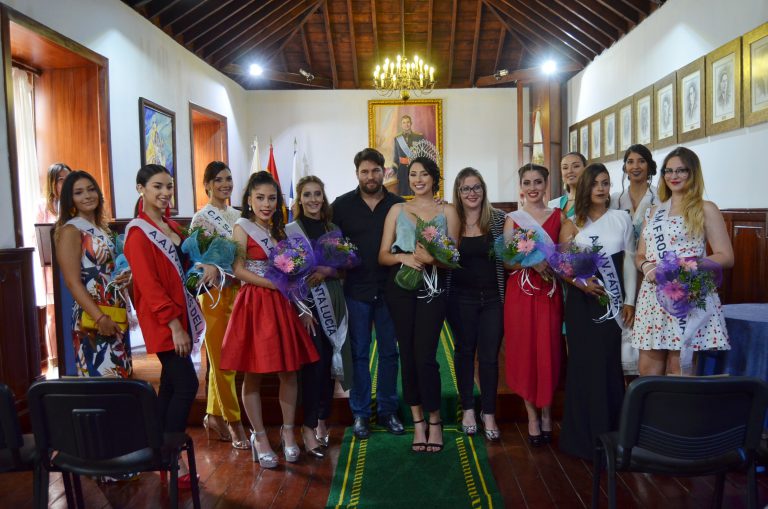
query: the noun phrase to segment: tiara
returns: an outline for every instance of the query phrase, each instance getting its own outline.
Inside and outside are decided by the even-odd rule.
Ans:
[[[422,139],[414,142],[411,148],[411,160],[420,157],[425,157],[433,161],[437,165],[439,166],[439,154],[437,149],[433,143],[426,139]]]

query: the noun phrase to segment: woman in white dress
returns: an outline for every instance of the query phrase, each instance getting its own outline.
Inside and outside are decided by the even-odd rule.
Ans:
[[[644,278],[637,301],[637,319],[634,326],[632,345],[640,349],[639,364],[640,375],[678,374],[691,369],[693,351],[713,349],[722,350],[730,348],[719,296],[715,292],[707,296],[705,310],[693,310],[684,321],[674,317],[662,308],[656,296],[656,264],[665,253],[671,250],[679,257],[705,257],[726,269],[732,267],[734,258],[732,247],[721,212],[714,203],[703,200],[704,182],[699,158],[692,150],[679,146],[667,155],[662,166],[662,177],[658,188],[659,205],[652,207],[644,224],[635,260],[637,268],[643,273]],[[713,254],[706,256],[707,242]]]
[[[631,218],[634,232],[635,246],[637,246],[646,212],[652,206],[658,203],[658,198],[656,188],[650,184],[657,171],[657,164],[653,159],[652,154],[648,148],[641,144],[636,144],[629,147],[624,154],[622,170],[624,175],[622,178],[622,190],[611,195],[610,208],[627,211]],[[622,334],[622,364],[625,375],[638,375],[638,350],[631,345],[632,335],[632,328],[626,328]],[[629,189],[625,189],[624,182],[624,176],[629,180]]]
[[[573,217],[575,212],[575,191],[576,183],[586,167],[586,160],[585,156],[578,152],[569,152],[562,157],[561,162],[561,174],[566,192],[566,194],[548,201],[548,208],[559,208],[569,218]]]

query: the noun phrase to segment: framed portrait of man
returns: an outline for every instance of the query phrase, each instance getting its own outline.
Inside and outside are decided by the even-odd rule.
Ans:
[[[706,134],[710,135],[724,132],[741,127],[741,39],[737,38],[706,55],[706,91],[707,95],[706,124]]]
[[[616,105],[619,125],[618,126],[618,152],[621,154],[633,144],[633,119],[632,115],[633,101],[633,97],[628,97]]]
[[[411,100],[406,101],[392,100],[368,100],[369,146],[378,149],[385,157],[385,174],[384,185],[392,192],[401,196],[412,196],[413,193],[408,183],[408,166],[413,156],[412,149],[421,140],[426,140],[434,145],[438,153],[438,165],[443,173],[442,154],[442,100]],[[439,195],[443,196],[443,179],[441,179]]]
[[[652,150],[653,146],[654,127],[652,122],[654,107],[654,102],[653,85],[650,85],[633,96],[635,131],[635,143],[642,144]]]
[[[585,121],[579,126],[579,151],[585,158],[589,159],[589,146],[590,148],[589,139],[589,124]]]
[[[602,152],[604,161],[609,161],[617,158],[616,142],[617,138],[616,133],[616,111],[614,108],[610,108],[604,112],[602,116],[603,136],[603,148]]]
[[[677,70],[677,134],[678,142],[682,143],[701,138],[705,136],[705,109],[702,102],[704,88],[705,66],[705,56],[700,58]]]
[[[569,133],[569,144],[568,151],[573,152],[578,151],[578,129],[576,125],[571,126]]]
[[[589,119],[590,142],[588,159],[592,162],[598,162],[601,160],[602,148],[602,138],[601,119],[598,115]]]
[[[742,42],[744,89],[744,123],[748,126],[768,121],[768,22],[742,36]]]
[[[657,149],[669,146],[677,142],[677,135],[676,126],[677,122],[676,113],[676,73],[673,72],[660,80],[654,84],[655,108],[654,120],[655,126],[655,130],[654,147]]]

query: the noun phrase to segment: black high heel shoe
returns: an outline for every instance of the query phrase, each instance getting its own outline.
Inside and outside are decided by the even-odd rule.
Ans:
[[[425,442],[413,442],[411,445],[411,451],[417,453],[421,453],[426,452],[426,448],[428,444]],[[413,421],[414,427],[414,434],[415,432],[415,427],[417,424],[424,423],[426,419],[422,419],[417,421]],[[425,435],[427,434],[427,430],[425,430]]]
[[[542,442],[545,444],[549,444],[552,442],[553,434],[552,430],[544,430],[543,427],[543,418],[541,422],[540,421]],[[551,426],[551,418],[550,420],[550,428]]]
[[[528,434],[528,438],[529,444],[533,447],[541,447],[544,443],[544,436],[541,430],[540,425],[538,420],[534,421],[529,421],[529,425],[532,422],[536,422],[537,425],[539,425],[540,432],[536,435],[532,435],[529,430]]]
[[[437,444],[437,443],[428,442],[426,443],[426,447],[431,449],[426,449],[426,452],[436,453],[441,451],[444,447],[444,443]],[[442,438],[443,425],[442,421],[433,422],[429,421],[429,426],[439,426],[441,431],[441,436]]]

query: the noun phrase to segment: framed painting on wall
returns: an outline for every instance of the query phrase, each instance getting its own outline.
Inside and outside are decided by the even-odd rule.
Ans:
[[[175,126],[175,113],[148,100],[140,97],[139,102],[140,146],[141,153],[140,158],[142,166],[149,164],[158,164],[167,168],[174,181],[174,190],[171,210],[173,214],[178,214],[178,187],[176,159]]]
[[[589,150],[589,154],[588,158],[590,162],[600,162],[602,153],[601,151],[602,147],[602,132],[600,115],[599,114],[588,119],[590,139]]]
[[[604,161],[616,160],[617,156],[616,141],[617,143],[616,122],[616,107],[607,109],[603,112],[602,116],[603,136],[603,148],[602,152]]]
[[[633,106],[633,97],[629,97],[618,103],[616,107],[618,119],[618,151],[620,155],[633,144],[633,137],[634,131],[632,110]]]
[[[678,142],[682,143],[701,138],[705,136],[705,109],[702,101],[705,79],[705,57],[701,57],[677,71],[677,84],[678,98],[677,102],[678,136]]]
[[[579,124],[579,152],[587,159],[589,159],[589,126],[586,120]]]
[[[710,135],[722,133],[741,127],[741,39],[737,38],[706,55],[706,95],[707,99],[706,118],[706,134]]]
[[[574,152],[578,151],[578,129],[577,125],[573,125],[570,129],[569,134],[569,143],[568,152]]]
[[[653,150],[653,137],[654,133],[653,118],[654,104],[653,85],[651,85],[633,95],[633,117],[635,128],[634,143],[645,145],[649,150]]]
[[[390,191],[401,196],[412,196],[413,193],[408,183],[408,165],[412,157],[412,149],[421,140],[428,140],[437,150],[438,167],[444,172],[442,161],[442,100],[411,100],[407,101],[389,100],[368,100],[368,122],[369,146],[377,149],[385,156],[385,170],[384,184]],[[444,191],[443,178],[440,182],[439,196],[443,196]]]
[[[673,72],[660,80],[654,84],[655,109],[654,114],[655,133],[654,144],[655,149],[663,148],[677,143],[677,133],[676,126],[677,122],[676,113],[676,73]]]
[[[744,122],[746,126],[768,121],[768,22],[742,36],[742,42],[744,89],[744,99],[743,103],[744,113]]]

